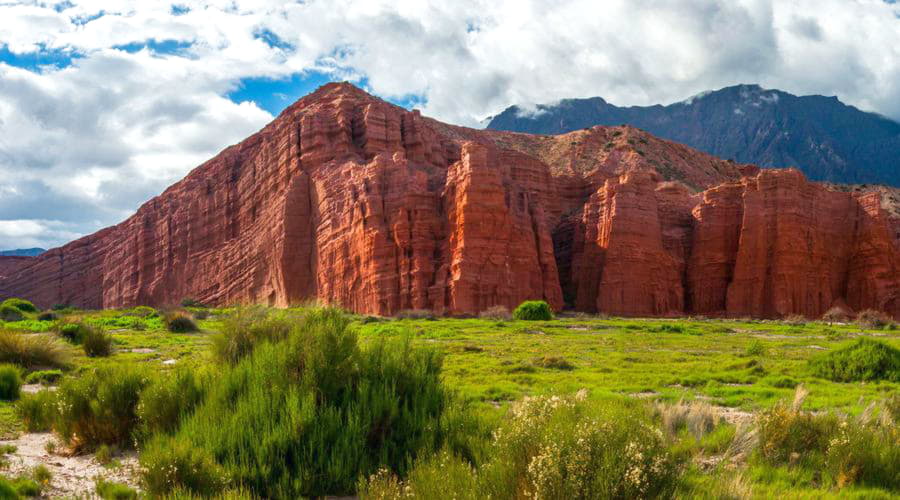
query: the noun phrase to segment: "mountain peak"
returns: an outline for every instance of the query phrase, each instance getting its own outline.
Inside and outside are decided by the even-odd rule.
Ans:
[[[628,124],[645,130],[657,136],[682,143],[719,157],[769,167],[796,166],[812,179],[843,183],[870,183],[900,186],[900,124],[873,113],[868,113],[842,103],[837,98],[817,95],[798,96],[779,90],[746,83],[699,93],[685,100],[668,105],[618,107],[610,104],[598,106],[595,99],[563,100],[555,105],[538,106],[539,114],[525,115],[510,108],[496,116],[487,127],[491,129],[540,134],[558,134],[599,125]]]

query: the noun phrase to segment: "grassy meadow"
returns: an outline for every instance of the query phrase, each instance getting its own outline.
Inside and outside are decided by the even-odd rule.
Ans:
[[[104,498],[162,497],[287,498],[356,494],[364,498],[825,498],[896,498],[900,493],[900,333],[889,320],[828,322],[807,320],[637,319],[565,314],[552,319],[515,319],[505,310],[474,319],[437,318],[415,311],[388,318],[353,315],[327,308],[207,308],[190,305],[168,313],[147,308],[89,311],[62,308],[48,312],[26,310],[0,325],[0,441],[50,431],[58,445],[47,455],[89,455],[115,466],[117,456],[135,450],[143,471],[128,485],[98,481],[95,493]],[[0,498],[25,497],[56,481],[35,471],[4,470],[17,452],[0,447]],[[3,398],[4,365],[15,367],[22,386]]]

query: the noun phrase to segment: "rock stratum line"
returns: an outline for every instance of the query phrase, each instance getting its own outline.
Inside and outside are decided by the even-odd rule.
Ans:
[[[0,260],[0,296],[24,296],[43,306],[66,304],[86,308],[176,304],[188,296],[209,304],[262,303],[281,307],[315,299],[369,314],[389,315],[403,309],[428,309],[440,314],[472,314],[498,304],[511,308],[526,299],[546,299],[554,308],[627,315],[717,315],[773,317],[795,314],[817,317],[836,304],[852,310],[877,309],[899,316],[898,221],[884,205],[881,192],[848,192],[809,182],[796,170],[763,170],[718,159],[629,127],[596,127],[553,137],[453,127],[389,104],[345,83],[329,84],[298,101],[258,133],[219,154],[143,206],[126,221],[35,257]]]

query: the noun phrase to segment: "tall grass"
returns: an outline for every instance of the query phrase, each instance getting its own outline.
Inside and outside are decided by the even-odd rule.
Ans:
[[[265,341],[279,341],[285,339],[294,327],[299,317],[290,313],[279,311],[274,311],[258,307],[249,307],[236,310],[233,314],[224,320],[220,333],[213,338],[213,351],[219,360],[231,363],[235,363],[251,352],[256,344]]]
[[[50,336],[39,334],[25,334],[9,331],[0,331],[0,363],[8,363],[15,364],[30,370],[41,368],[65,368],[69,366],[71,356],[69,350]]]
[[[440,382],[441,357],[432,351],[413,349],[408,341],[380,342],[362,350],[346,316],[336,309],[311,310],[283,341],[261,342],[234,365],[228,367],[210,386],[206,398],[171,437],[159,435],[150,441],[141,455],[145,486],[151,494],[160,495],[182,488],[204,495],[228,486],[239,486],[263,497],[293,497],[351,493],[360,474],[369,474],[382,466],[403,472],[420,452],[434,448],[444,440],[440,418],[449,400]]]
[[[0,364],[0,400],[12,401],[19,398],[22,381],[20,368],[13,365],[5,364]]]

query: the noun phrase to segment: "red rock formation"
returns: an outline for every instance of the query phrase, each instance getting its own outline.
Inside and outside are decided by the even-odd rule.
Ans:
[[[89,308],[173,304],[188,296],[213,304],[256,302],[282,306],[315,298],[365,313],[390,314],[402,309],[430,309],[443,314],[474,314],[496,304],[513,307],[525,299],[545,299],[554,306],[629,315],[701,314],[771,316],[798,314],[816,317],[832,305],[845,303],[853,309],[878,308],[900,316],[899,220],[883,208],[879,192],[847,192],[808,182],[796,171],[764,170],[720,160],[628,127],[599,127],[554,137],[475,130],[443,124],[378,100],[347,84],[329,84],[294,104],[260,132],[223,152],[144,205],[126,221],[19,264],[0,263],[0,296],[24,296],[43,306],[62,302]]]
[[[0,256],[0,278],[11,274],[21,267],[28,263],[33,257],[27,256]]]

